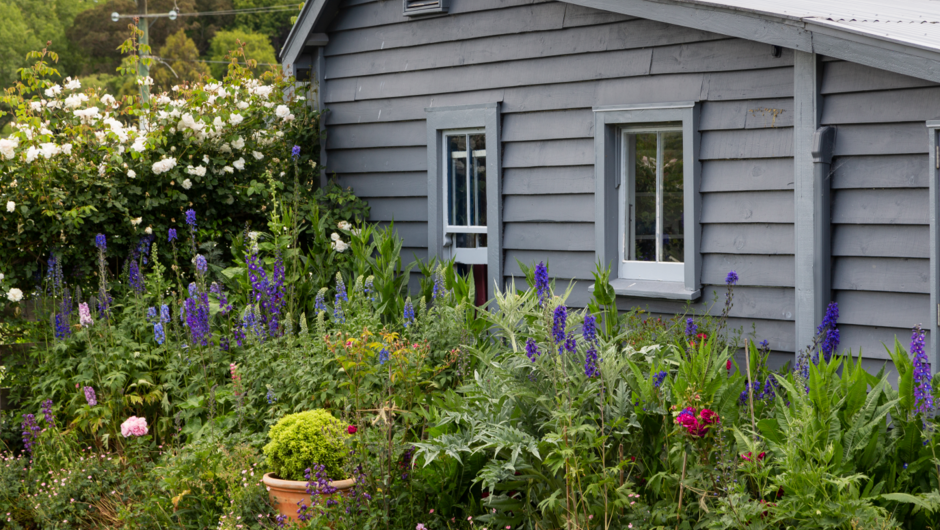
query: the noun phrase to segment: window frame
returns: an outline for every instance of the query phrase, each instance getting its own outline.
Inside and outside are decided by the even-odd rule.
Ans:
[[[701,233],[700,217],[701,213],[700,179],[701,163],[699,159],[700,135],[698,128],[700,110],[695,101],[657,104],[625,105],[594,108],[595,124],[595,248],[597,261],[611,270],[610,284],[618,295],[681,300],[696,300],[702,295],[700,282],[702,262],[700,249]],[[638,131],[657,132],[668,129],[677,130],[681,129],[683,138],[683,235],[685,242],[683,265],[658,262],[624,261],[626,199],[633,174],[632,161],[633,152],[627,144],[627,135]]]
[[[442,222],[445,239],[445,247],[451,246],[451,255],[457,262],[470,265],[475,264],[488,264],[487,247],[467,248],[456,247],[451,237],[450,245],[447,245],[448,237],[452,234],[488,234],[487,225],[451,225],[448,207],[450,203],[448,195],[450,191],[448,174],[452,163],[445,154],[448,150],[447,138],[452,137],[467,136],[467,152],[471,151],[469,140],[470,136],[485,135],[485,128],[468,128],[470,129],[447,130],[441,131],[442,137],[442,164],[441,172],[442,178],[443,218]],[[470,160],[468,157],[467,162],[468,180],[470,168]],[[485,147],[483,157],[487,159]],[[470,199],[468,194],[468,213]]]
[[[442,260],[457,258],[461,263],[487,265],[488,283],[499,287],[503,285],[502,249],[501,190],[501,178],[500,107],[498,102],[489,104],[433,108],[426,108],[428,161],[428,255]],[[485,135],[486,155],[486,226],[461,227],[449,225],[447,214],[447,170],[449,161],[445,157],[447,135],[481,131]],[[487,237],[487,247],[478,249],[457,249],[450,233],[484,233]]]

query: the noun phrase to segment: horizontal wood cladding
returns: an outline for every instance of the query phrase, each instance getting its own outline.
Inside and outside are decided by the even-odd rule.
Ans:
[[[370,220],[375,221],[420,221],[427,222],[428,216],[427,197],[415,197],[413,198],[374,198],[367,200],[370,207]]]
[[[822,123],[828,125],[911,122],[921,122],[937,116],[940,105],[940,86],[902,90],[888,90],[872,92],[858,92],[828,95],[824,99]]]
[[[896,188],[928,188],[928,159],[927,154],[919,155],[856,156],[836,158],[831,165],[832,177],[831,187],[835,189]]]
[[[851,349],[852,357],[857,358],[861,353],[863,366],[870,374],[876,374],[884,367],[886,374],[894,374],[889,376],[892,384],[896,384],[896,373],[886,348],[894,350],[896,338],[905,349],[909,348],[911,336],[911,329],[901,327],[895,328],[875,326],[840,325],[840,351],[844,347],[846,352]],[[928,349],[931,338],[929,332],[925,338],[925,344]]]
[[[355,101],[356,88],[354,79],[326,81],[324,95],[329,111],[326,116],[327,125],[424,119],[425,108],[500,102],[502,114],[586,108],[622,104],[626,101],[633,103],[650,103],[699,100],[710,101],[779,98],[792,95],[793,68],[785,67],[752,72],[720,72],[709,74],[675,74],[555,83],[534,87],[491,88],[471,92],[430,94],[395,98]]]
[[[706,254],[743,254],[766,255],[794,255],[794,228],[792,223],[784,224],[766,224],[751,223],[747,224],[702,224],[702,252]]]
[[[929,294],[929,259],[896,258],[841,257],[833,260],[832,287],[839,290],[880,291],[902,293],[916,293]]]
[[[427,197],[427,172],[400,172],[398,173],[369,173],[365,174],[345,173],[337,176],[337,183],[344,187],[350,187],[357,196],[368,199],[374,197]]]
[[[793,98],[775,98],[773,99],[738,101],[712,101],[703,103],[699,130],[704,131],[709,130],[773,128],[793,127]]]
[[[793,176],[794,168],[792,158],[774,158],[771,159],[707,160],[702,162],[702,179],[701,192],[768,191],[794,190],[794,180]]]
[[[427,141],[426,124],[424,120],[418,121],[387,123],[378,123],[338,126],[331,127],[326,137],[326,144],[328,149],[358,149],[376,147],[400,147],[425,146]]]
[[[832,256],[860,257],[915,258],[929,259],[929,226],[923,225],[834,225],[832,236]]]
[[[921,122],[891,123],[856,125],[841,125],[837,127],[834,155],[838,157],[842,156],[859,155],[927,154],[927,145],[925,123]]]
[[[435,17],[408,22],[403,16],[400,24],[335,32],[330,32],[330,41],[325,50],[327,56],[415,46],[442,42],[463,41],[498,35],[556,30],[563,29],[565,9],[565,4],[557,1],[541,5],[534,5],[464,14],[460,16],[460,25],[455,25],[453,16]]]
[[[504,142],[583,138],[594,138],[594,114],[590,108],[544,112],[539,112],[508,114],[503,117],[502,137]]]
[[[740,279],[738,285],[745,286],[776,287],[795,287],[795,268],[793,256],[773,256],[729,254],[705,254],[703,258],[702,283],[715,285],[723,283],[729,271],[736,271]]]
[[[929,295],[919,294],[888,292],[876,292],[854,291],[835,291],[834,296],[840,310],[839,321],[840,329],[844,325],[867,326],[881,326],[911,329],[914,325],[929,321],[930,309]],[[908,330],[908,340],[911,335]]]
[[[548,42],[542,32],[515,33],[454,42],[449,41],[414,47],[376,50],[329,59],[330,68],[326,78],[331,79],[454,67],[544,57],[567,56],[621,49],[643,48],[727,38],[722,36],[647,20],[640,19],[601,27],[580,27],[552,33],[553,38]]]
[[[593,166],[587,165],[583,166],[566,166],[513,168],[503,169],[503,196],[516,195],[578,194],[590,194],[593,198],[594,188],[594,177]]]
[[[507,223],[504,227],[504,249],[511,250],[562,251],[577,251],[594,252],[594,227],[593,223]]]
[[[793,321],[794,317],[795,300],[793,288],[777,288],[741,286],[734,289],[734,303],[729,316],[740,318]],[[638,308],[658,313],[684,313],[685,304],[680,302],[624,297],[618,297],[617,306],[622,310]],[[720,316],[722,311],[724,296],[726,289],[724,285],[702,285],[702,299],[688,306],[698,314],[706,313],[714,316]],[[713,303],[716,295],[720,303]]]
[[[419,248],[427,245],[428,231],[428,227],[426,222],[409,222],[395,221],[394,223],[388,222],[379,222],[378,225],[384,229],[390,227],[403,239],[403,247]]]
[[[849,62],[829,62],[824,66],[821,90],[823,94],[829,94],[851,92],[863,92],[881,90],[891,90],[939,85],[933,82],[886,72],[871,67]]]
[[[578,194],[580,195],[545,195],[505,196],[503,202],[503,223],[522,222],[557,223],[577,222],[584,223],[593,223],[595,218],[594,211],[594,195]]]
[[[595,255],[593,251],[589,252],[532,251],[528,250],[507,250],[505,254],[505,274],[509,276],[523,277],[519,262],[531,269],[540,262],[545,262],[553,278],[592,280],[592,273],[595,269]]]
[[[592,165],[594,160],[594,144],[593,139],[578,139],[576,140],[557,140],[526,142],[508,143],[504,144],[502,164],[504,168],[546,167],[568,165]]]
[[[774,128],[770,129],[715,131],[702,132],[700,160],[767,158],[792,157],[793,153],[793,128]]]
[[[406,147],[363,149],[335,150],[329,152],[327,171],[341,174],[350,173],[366,173],[427,171],[427,150],[425,146],[419,147]]]
[[[869,225],[880,224],[929,225],[928,198],[927,193],[918,189],[844,189],[832,191],[832,224],[856,224]]]
[[[335,32],[403,23],[409,20],[403,17],[401,1],[387,0],[380,2],[346,7],[340,11],[330,24],[328,31]],[[459,15],[469,13],[490,11],[513,7],[531,5],[550,2],[553,0],[475,0],[471,2],[453,2],[448,8],[447,15]]]
[[[762,191],[760,192],[732,193],[713,193],[703,194],[701,223],[793,223],[794,217],[794,202],[793,193],[789,191]]]

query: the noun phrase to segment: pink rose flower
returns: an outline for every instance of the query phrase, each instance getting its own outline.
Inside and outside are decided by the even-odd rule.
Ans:
[[[131,416],[121,426],[121,432],[124,437],[135,436],[143,436],[148,434],[148,428],[146,419],[141,417]]]

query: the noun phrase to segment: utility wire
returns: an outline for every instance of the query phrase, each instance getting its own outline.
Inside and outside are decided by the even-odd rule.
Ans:
[[[187,13],[183,12],[177,12],[175,16],[182,17],[217,16],[239,14],[262,13],[295,10],[299,11],[300,4],[291,4],[238,9]],[[151,13],[147,14],[130,14],[118,15],[118,18],[125,18],[129,19],[138,18],[165,18],[169,15],[165,13]]]

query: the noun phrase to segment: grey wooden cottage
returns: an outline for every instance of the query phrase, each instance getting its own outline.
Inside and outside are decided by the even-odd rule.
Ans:
[[[622,308],[641,306],[661,315],[679,312],[687,302],[704,311],[721,292],[730,269],[740,276],[730,323],[769,341],[779,363],[809,343],[830,299],[839,302],[842,344],[879,365],[887,356],[881,343],[907,342],[914,323],[934,332],[938,321],[937,131],[940,107],[940,4],[921,0],[731,0],[307,0],[280,56],[287,71],[317,81],[326,137],[321,159],[328,171],[371,203],[373,221],[394,223],[405,243],[405,255],[455,257],[493,286],[521,275],[517,262],[549,261],[552,277],[576,280],[571,306],[587,301],[596,262],[610,264]],[[939,342],[930,340],[935,367]]]

